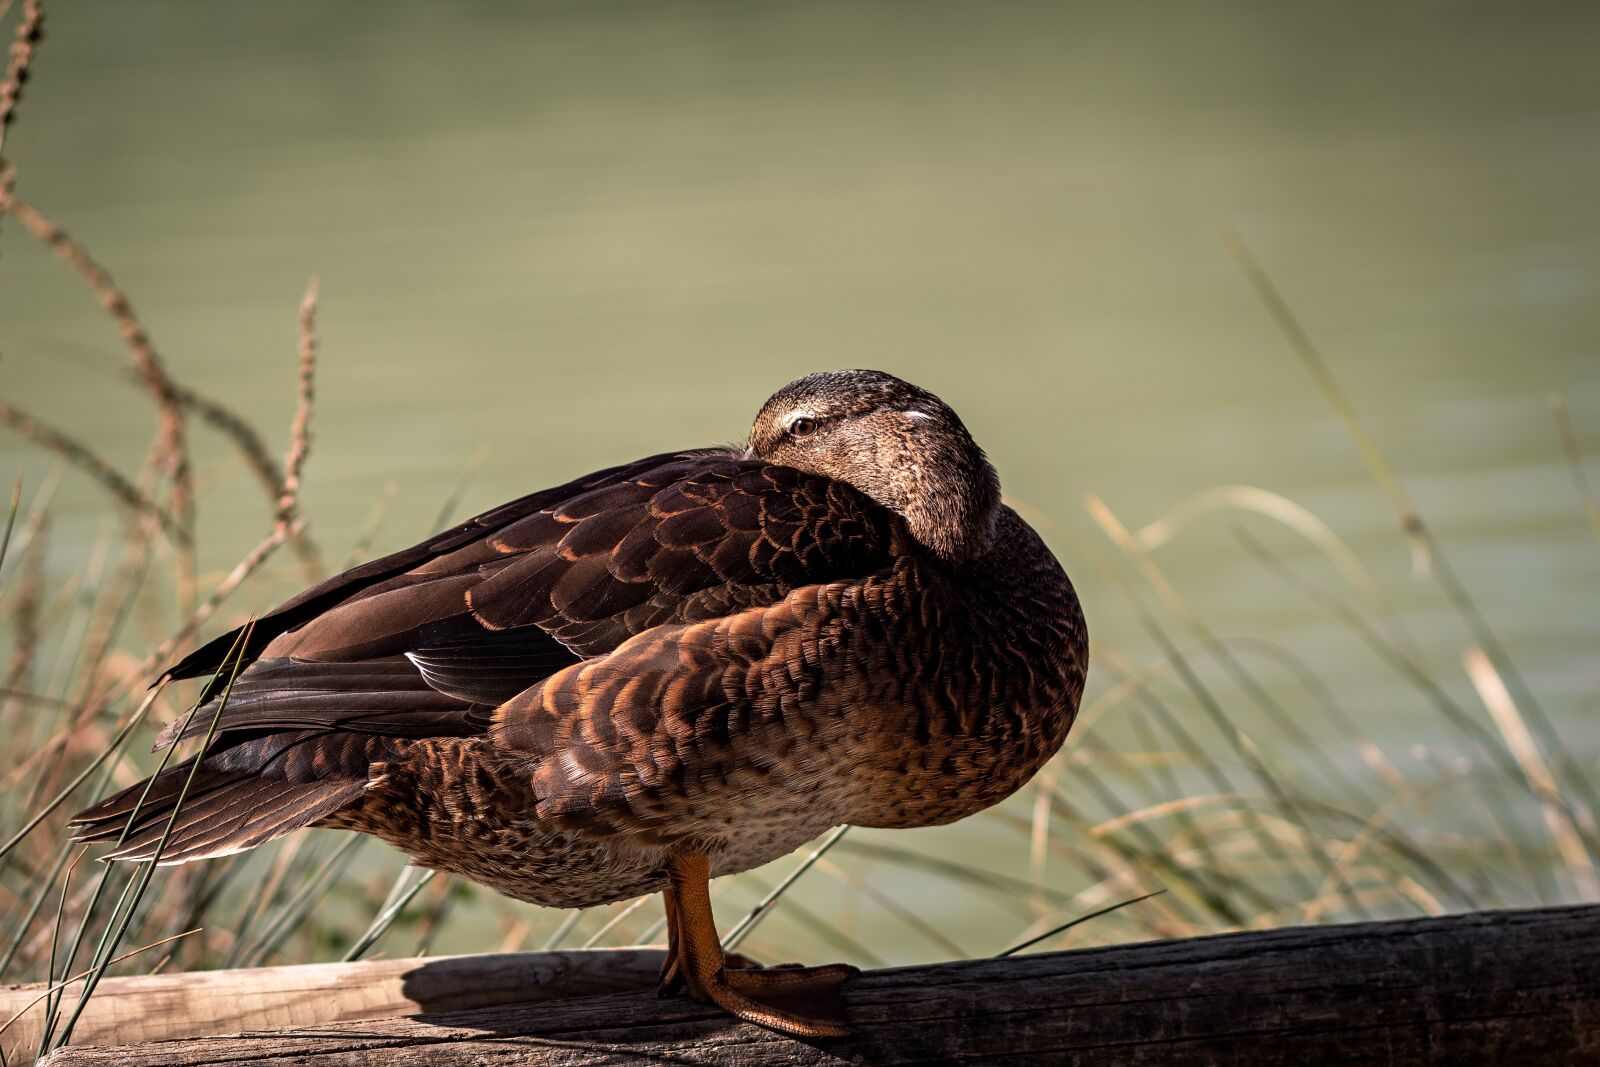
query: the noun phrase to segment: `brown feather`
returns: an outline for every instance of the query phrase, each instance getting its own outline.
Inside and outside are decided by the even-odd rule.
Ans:
[[[875,371],[802,378],[768,400],[751,432],[749,450],[667,454],[587,476],[489,511],[435,538],[317,585],[257,621],[226,707],[218,673],[188,735],[219,725],[181,809],[176,797],[194,764],[184,764],[84,811],[77,821],[86,839],[118,838],[146,787],[150,791],[118,857],[150,857],[171,821],[164,862],[244,849],[305,824],[376,833],[428,866],[460,873],[524,900],[557,907],[599,904],[660,888],[668,858],[685,848],[706,852],[714,874],[744,870],[782,855],[831,825],[917,826],[955,820],[1009,796],[1059,748],[1077,710],[1087,663],[1087,637],[1072,585],[1036,534],[1000,501],[994,471],[953,413],[932,395]],[[223,635],[173,669],[176,678],[217,671],[235,635]],[[809,422],[804,441],[789,431],[798,412]]]

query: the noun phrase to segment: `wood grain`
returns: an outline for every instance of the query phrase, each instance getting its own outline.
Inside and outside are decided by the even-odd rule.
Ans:
[[[634,1062],[769,1064],[989,1062],[1163,1064],[1565,1064],[1600,1061],[1600,905],[1479,913],[1450,917],[1266,931],[866,973],[845,988],[856,1038],[808,1042],[787,1038],[733,1020],[707,1007],[642,992],[434,1013],[411,1018],[352,1022],[122,1047],[64,1049],[49,1060],[50,1067],[296,1063],[353,1067],[612,1064]],[[432,984],[427,969],[445,964],[423,963],[405,981]]]
[[[633,948],[380,960],[112,978],[102,981],[75,1030],[76,1044],[125,1044],[262,1029],[315,1026],[336,1021],[394,1017],[653,988],[665,953],[659,948]],[[38,1044],[45,1006],[40,1002],[0,1037],[0,1050],[8,1067],[30,1062]],[[37,999],[41,985],[0,987],[0,1024]],[[64,999],[63,1018],[76,1006],[75,986]]]

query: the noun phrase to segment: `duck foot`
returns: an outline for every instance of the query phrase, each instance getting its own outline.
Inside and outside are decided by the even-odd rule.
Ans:
[[[845,963],[812,967],[792,965],[746,968],[724,967],[711,985],[703,990],[704,998],[749,1021],[801,1036],[847,1036],[849,1032],[840,988],[844,982],[860,973],[859,969]]]
[[[668,899],[669,918],[668,923],[669,939],[667,953],[659,973],[657,995],[661,998],[669,998],[688,991],[682,963],[682,957],[678,949],[675,921],[671,914],[674,905],[670,901],[672,891],[668,890],[663,893]],[[724,967],[738,970],[754,970],[763,967],[760,963],[739,953],[727,953],[724,957]]]
[[[671,948],[661,970],[657,990],[658,997],[667,998],[679,995],[687,991],[687,984],[677,955]],[[762,969],[762,965],[739,953],[730,953],[725,956],[727,969],[740,971]],[[783,967],[799,966],[787,964]]]
[[[658,992],[664,996],[684,987],[694,999],[715,1004],[742,1020],[800,1037],[836,1037],[850,1034],[839,986],[860,971],[851,965],[761,967],[743,956],[722,953],[712,917],[708,891],[709,863],[703,852],[675,856],[668,867],[672,886],[664,894],[668,918],[669,950]]]

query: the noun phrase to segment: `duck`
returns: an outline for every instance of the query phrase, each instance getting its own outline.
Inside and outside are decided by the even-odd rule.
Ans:
[[[747,1022],[810,1039],[850,1033],[840,988],[857,970],[847,965],[762,967],[721,950],[708,883],[782,857],[837,825],[904,829],[951,823],[1000,802],[1023,786],[1061,748],[1078,710],[1088,666],[1088,634],[1074,585],[1040,536],[1003,500],[996,471],[955,412],[934,394],[880,370],[842,370],[801,376],[764,402],[743,445],[668,452],[595,472],[494,508],[432,538],[329,578],[186,656],[157,681],[208,678],[192,711],[163,730],[156,749],[203,737],[200,753],[87,808],[72,819],[78,839],[115,843],[107,859],[178,864],[242,852],[307,826],[374,834],[424,866],[467,878],[515,899],[550,908],[585,908],[661,891],[668,923],[662,992],[684,991]]]

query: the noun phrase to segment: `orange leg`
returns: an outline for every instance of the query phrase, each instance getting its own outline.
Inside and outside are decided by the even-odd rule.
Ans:
[[[713,918],[708,889],[709,863],[705,853],[691,852],[673,856],[668,868],[670,887],[663,893],[668,917],[669,945],[668,961],[663,970],[663,990],[680,977],[694,998],[714,1003],[739,1018],[778,1031],[804,1037],[844,1036],[848,1033],[838,987],[859,970],[842,964],[819,967],[731,968],[732,958],[723,956]]]
[[[667,952],[660,972],[657,992],[660,997],[672,996],[682,988],[684,982],[681,964],[678,910],[675,892],[669,887],[662,892],[666,920]]]
[[[664,998],[676,995],[686,988],[680,953],[680,921],[676,895],[670,887],[663,890],[663,902],[666,915],[667,953],[660,972],[657,995]],[[727,953],[724,959],[725,968],[731,970],[759,970],[762,965],[751,958],[738,953]]]

